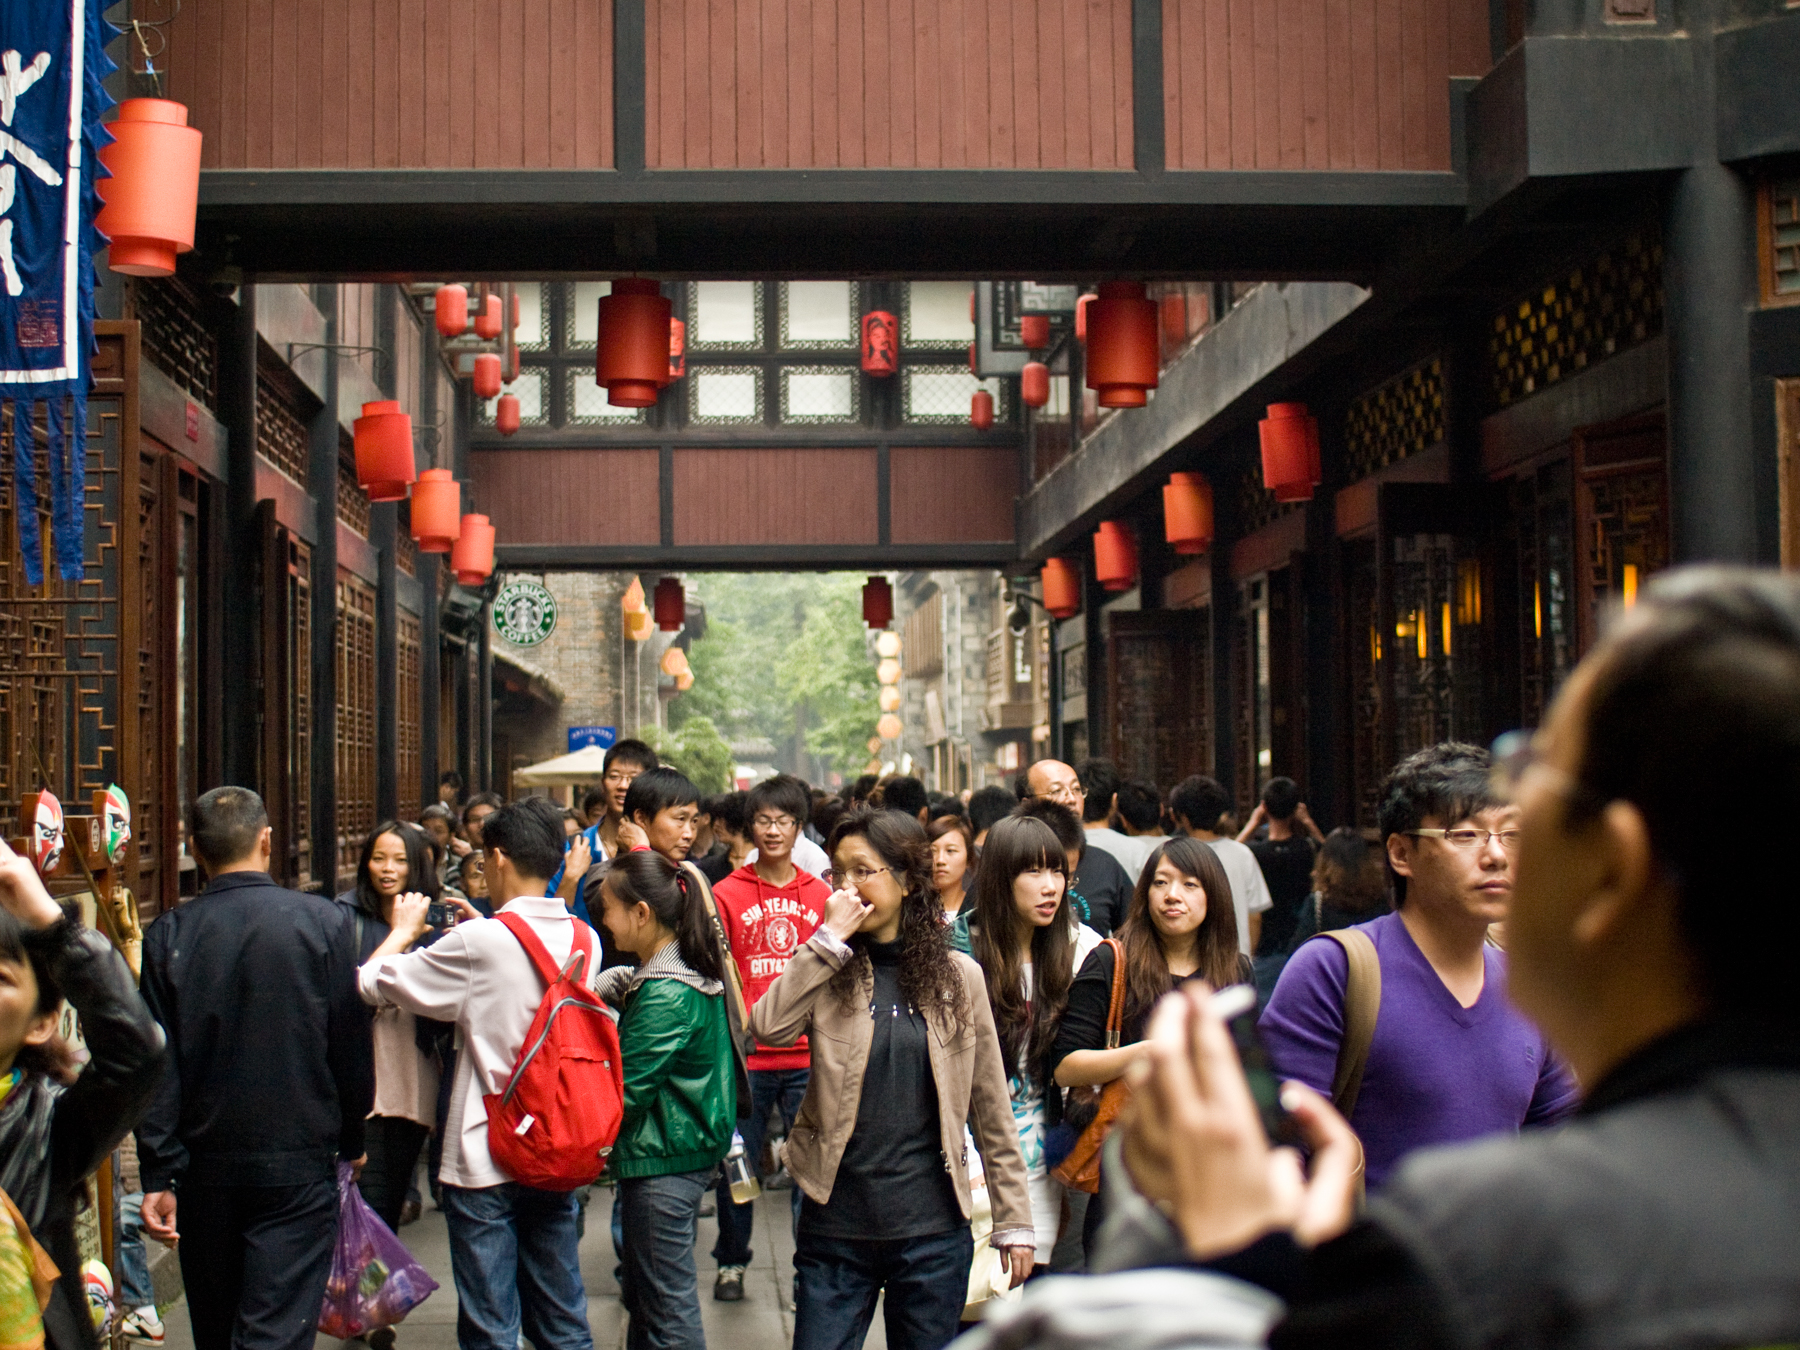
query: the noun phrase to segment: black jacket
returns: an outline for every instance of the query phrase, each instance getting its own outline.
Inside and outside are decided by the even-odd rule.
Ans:
[[[236,872],[217,877],[197,898],[155,920],[145,936],[142,986],[145,999],[170,1036],[170,1066],[148,1116],[138,1130],[140,1164],[146,1193],[186,1184],[271,1186],[304,1184],[333,1178],[336,1159],[362,1156],[365,1118],[373,1102],[373,1065],[368,1016],[357,994],[353,923],[346,911],[328,899],[280,888],[264,873]]]
[[[38,1074],[26,1074],[0,1104],[0,1187],[10,1195],[60,1271],[44,1321],[52,1350],[94,1350],[95,1338],[81,1286],[73,1220],[88,1177],[140,1120],[159,1084],[165,1059],[163,1034],[138,994],[129,968],[103,937],[66,920],[47,929],[27,933],[24,940],[31,953],[43,960],[77,1013],[90,1057],[75,1084],[66,1088]]]

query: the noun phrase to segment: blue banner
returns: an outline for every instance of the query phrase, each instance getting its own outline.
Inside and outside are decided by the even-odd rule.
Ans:
[[[612,726],[587,725],[567,727],[568,752],[572,753],[585,748],[611,749],[616,740],[616,728]]]
[[[42,560],[34,450],[41,443],[48,451],[52,530],[59,574],[69,581],[83,576],[86,401],[91,381],[94,304],[96,148],[109,138],[99,119],[112,102],[101,82],[114,68],[103,47],[114,31],[101,17],[102,0],[33,0],[0,4],[0,392],[14,436],[14,505],[27,581],[42,584]]]

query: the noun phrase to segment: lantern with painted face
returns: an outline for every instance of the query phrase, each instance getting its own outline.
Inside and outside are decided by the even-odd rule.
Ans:
[[[46,875],[55,869],[62,855],[65,841],[63,808],[57,797],[47,789],[37,794],[32,813],[32,830],[30,842],[32,857],[41,875]]]
[[[103,806],[104,844],[107,858],[115,865],[123,860],[126,848],[132,837],[131,822],[132,817],[130,800],[124,789],[116,784],[111,784],[106,791]]]

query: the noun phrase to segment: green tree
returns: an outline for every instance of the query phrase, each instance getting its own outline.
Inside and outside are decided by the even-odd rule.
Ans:
[[[710,719],[703,715],[690,715],[673,734],[655,726],[642,727],[640,734],[664,762],[680,771],[705,795],[725,791],[732,786],[735,761],[729,746]]]

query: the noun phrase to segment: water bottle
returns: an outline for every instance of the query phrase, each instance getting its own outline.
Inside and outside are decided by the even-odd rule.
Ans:
[[[761,1183],[751,1164],[741,1133],[734,1130],[731,1146],[724,1163],[733,1202],[740,1205],[749,1204],[761,1195]]]

